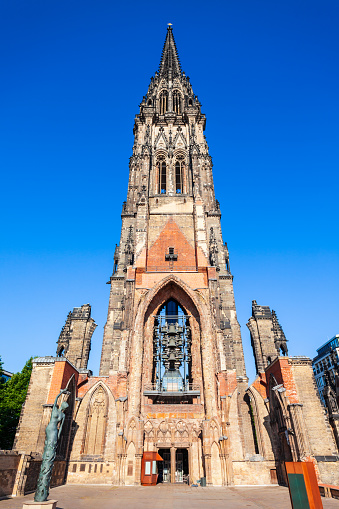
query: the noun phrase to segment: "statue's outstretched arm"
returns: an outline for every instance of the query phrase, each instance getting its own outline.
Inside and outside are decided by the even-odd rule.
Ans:
[[[59,398],[61,394],[67,393],[69,392],[65,389],[62,389],[58,395],[56,396],[55,401],[53,407],[53,409],[56,408],[58,399]]]

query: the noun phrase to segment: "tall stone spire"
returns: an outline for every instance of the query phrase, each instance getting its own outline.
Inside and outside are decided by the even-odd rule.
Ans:
[[[164,45],[161,59],[159,69],[159,73],[160,77],[165,77],[166,79],[179,77],[182,72],[177,50],[172,30],[172,26],[169,22],[168,26],[167,33]]]

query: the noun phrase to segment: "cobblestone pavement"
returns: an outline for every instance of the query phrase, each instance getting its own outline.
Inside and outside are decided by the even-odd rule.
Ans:
[[[184,485],[160,485],[153,487],[118,487],[103,485],[67,485],[51,489],[49,498],[58,500],[57,509],[112,509],[124,507],[130,509],[199,509],[220,508],[241,509],[245,508],[264,509],[290,509],[291,505],[287,488],[274,486],[262,487],[229,487],[221,488],[215,487],[195,488]],[[33,494],[13,499],[0,500],[0,509],[21,509],[24,501],[33,499]],[[332,499],[326,499],[322,498],[324,509],[339,508],[339,501]]]

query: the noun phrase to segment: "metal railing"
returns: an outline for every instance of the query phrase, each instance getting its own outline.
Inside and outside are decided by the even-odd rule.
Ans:
[[[180,387],[175,390],[170,390],[167,388],[163,387],[159,384],[144,384],[144,395],[154,395],[158,394],[165,395],[181,395],[186,394],[184,395],[200,396],[200,386],[197,384],[190,384],[186,383],[188,384],[183,384],[181,388]]]

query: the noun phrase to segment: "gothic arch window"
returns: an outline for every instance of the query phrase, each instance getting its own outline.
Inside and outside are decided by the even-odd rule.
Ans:
[[[184,156],[178,156],[175,165],[175,190],[176,194],[180,194],[184,193],[184,181],[183,183],[184,178],[185,162]]]
[[[244,412],[243,418],[246,419],[249,424],[249,421],[252,429],[252,438],[253,440],[251,444],[253,448],[253,452],[256,454],[259,454],[258,434],[258,430],[256,428],[256,423],[253,408],[251,398],[250,396],[247,392],[244,397],[244,401],[245,401],[248,407],[248,414]]]
[[[158,185],[158,194],[166,194],[166,186],[167,182],[166,173],[166,164],[164,156],[159,156],[157,161],[157,165]]]
[[[89,407],[87,421],[84,452],[85,455],[102,455],[104,450],[107,419],[108,408],[106,392],[103,387],[99,385],[92,395]]]
[[[160,99],[160,115],[162,115],[168,111],[168,95],[167,91],[162,91],[160,94],[159,101]]]
[[[153,366],[152,382],[164,396],[168,392],[173,392],[179,395],[186,393],[189,389],[189,384],[192,383],[191,346],[191,329],[188,316],[183,308],[179,305],[177,301],[171,298],[162,306],[155,320],[153,340],[153,357],[154,361]]]
[[[173,111],[177,114],[181,114],[181,95],[179,91],[174,89],[172,97],[173,105]]]

